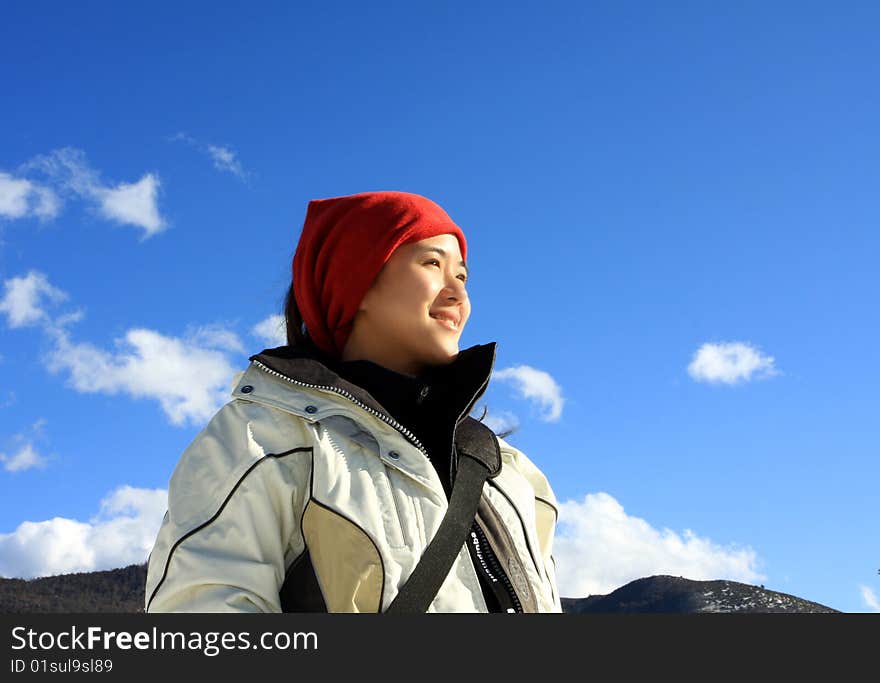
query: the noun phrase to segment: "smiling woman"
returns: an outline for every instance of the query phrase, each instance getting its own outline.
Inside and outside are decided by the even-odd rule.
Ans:
[[[416,375],[428,367],[452,362],[458,352],[459,339],[470,314],[470,302],[465,288],[466,272],[456,237],[451,234],[442,234],[398,247],[385,265],[361,302],[353,323],[352,331],[342,352],[342,360],[368,359],[401,373]]]
[[[495,356],[495,342],[459,350],[460,337],[472,311],[467,292],[467,246],[464,234],[440,206],[423,196],[401,192],[371,192],[311,201],[293,261],[291,285],[285,303],[288,344],[256,354],[233,388],[232,397],[184,452],[169,485],[169,509],[150,558],[145,603],[147,611],[512,612],[561,612],[552,548],[558,506],[546,478],[525,455],[468,414],[489,383]]]

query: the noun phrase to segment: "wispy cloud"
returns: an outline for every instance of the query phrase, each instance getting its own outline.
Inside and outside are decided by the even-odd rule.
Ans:
[[[245,182],[249,181],[250,174],[244,170],[234,150],[228,146],[223,146],[200,142],[187,134],[180,132],[167,138],[171,141],[182,141],[209,157],[212,161],[214,168],[220,171],[230,173]]]
[[[873,590],[869,587],[864,585],[860,585],[860,589],[865,605],[872,610],[876,612],[880,612],[880,602]]]
[[[38,468],[44,468],[48,461],[47,457],[38,452],[34,442],[45,438],[43,430],[47,422],[46,418],[40,418],[30,426],[29,430],[14,435],[11,440],[14,445],[12,454],[0,453],[0,461],[3,465],[3,469],[9,472],[18,472]]]
[[[722,342],[720,343],[704,343],[695,353],[687,369],[690,376],[697,381],[712,383],[734,384],[781,374],[775,367],[775,359],[760,352],[757,348],[744,342]]]
[[[228,398],[228,387],[235,370],[223,350],[204,345],[206,340],[171,337],[149,329],[135,328],[127,331],[123,338],[115,340],[115,349],[100,348],[89,343],[72,341],[65,330],[56,330],[54,348],[44,360],[52,373],[66,372],[68,386],[81,393],[127,394],[133,398],[145,398],[157,400],[173,425],[204,424]]]
[[[0,217],[11,219],[17,219],[32,216],[44,221],[54,218],[58,215],[61,205],[60,199],[51,189],[24,178],[17,178],[7,173],[0,171]]]
[[[245,174],[240,163],[236,157],[235,152],[228,148],[212,145],[207,145],[208,151],[214,163],[214,167],[219,170],[229,172],[243,179],[245,178]]]
[[[0,312],[6,315],[7,323],[10,328],[26,327],[49,322],[50,318],[46,306],[64,301],[69,297],[66,293],[50,284],[45,274],[35,270],[30,270],[25,276],[10,278],[4,282],[4,294],[0,302]]]
[[[190,325],[183,336],[193,345],[201,347],[224,350],[232,352],[243,353],[245,349],[237,334],[220,324],[209,324],[205,325]]]
[[[482,422],[491,429],[494,433],[499,434],[519,428],[519,419],[514,413],[507,411],[499,411],[497,414],[489,411],[483,419]],[[474,417],[478,417],[482,410],[481,408],[477,413]]]
[[[45,274],[33,270],[26,276],[5,281],[6,294],[0,302],[0,311],[5,312],[10,328],[39,324],[52,345],[43,359],[51,373],[66,373],[69,386],[82,393],[126,394],[134,398],[145,398],[157,400],[173,425],[202,424],[228,399],[229,382],[235,371],[227,354],[244,350],[235,332],[218,325],[190,326],[181,338],[142,328],[130,329],[108,349],[74,339],[66,327],[83,315],[77,312],[52,317],[47,309],[45,300],[59,301],[68,298],[65,293],[51,284]]]
[[[126,225],[132,225],[143,229],[142,239],[148,238],[162,231],[167,227],[167,223],[160,213],[158,203],[161,184],[158,175],[151,173],[144,174],[138,181],[109,184],[102,182],[98,173],[88,164],[84,151],[67,147],[34,158],[22,166],[23,171],[42,173],[59,192],[77,197],[93,203],[101,217]]]
[[[43,468],[46,464],[46,458],[37,452],[32,443],[26,443],[18,449],[19,450],[10,456],[0,452],[0,460],[3,464],[4,469],[9,472],[17,472],[35,468]]]
[[[286,333],[286,323],[284,317],[279,314],[272,314],[255,325],[251,329],[251,333],[255,336],[263,340],[268,346],[273,347],[282,346],[287,344]]]
[[[521,396],[538,404],[544,411],[540,418],[544,421],[551,422],[558,421],[561,417],[564,404],[561,388],[551,375],[545,372],[526,365],[520,365],[493,372],[492,377],[501,381],[511,381]]]
[[[167,491],[160,489],[143,489],[125,485],[117,488],[101,501],[99,512],[86,522],[59,517],[37,522],[23,522],[12,533],[0,534],[0,576],[26,578],[66,573],[105,570],[132,564],[145,562],[152,548],[167,506]]]
[[[766,579],[756,569],[757,559],[755,551],[747,547],[722,546],[687,529],[681,534],[668,529],[657,530],[643,519],[628,515],[621,504],[608,493],[587,494],[582,502],[568,501],[561,503],[559,524],[553,552],[561,595],[577,598],[595,594],[606,594],[635,579],[660,574],[679,576],[696,580],[726,579],[754,584]]]

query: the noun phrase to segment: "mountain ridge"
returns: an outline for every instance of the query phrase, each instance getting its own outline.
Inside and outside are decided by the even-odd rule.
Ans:
[[[838,613],[838,610],[795,596],[737,582],[724,580],[700,581],[665,575],[657,575],[634,580],[606,595],[592,595],[582,598],[562,598],[563,612],[571,614],[604,613],[761,613],[777,612]],[[146,564],[135,565],[110,570],[74,573],[31,579],[0,578],[0,613],[142,613],[146,578]]]
[[[634,580],[606,595],[593,595],[579,599],[562,598],[563,610],[567,613],[581,614],[588,613],[839,613],[839,611],[821,604],[792,595],[738,582],[726,580],[714,580],[700,581],[666,575],[655,575]]]

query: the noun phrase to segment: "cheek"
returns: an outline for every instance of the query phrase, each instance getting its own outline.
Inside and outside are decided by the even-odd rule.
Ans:
[[[396,327],[409,327],[421,325],[429,310],[432,302],[430,284],[417,281],[411,281],[394,292],[393,296],[389,298],[385,311],[387,316],[394,319],[389,321]]]
[[[464,304],[463,309],[463,320],[466,325],[470,317],[472,310],[472,308],[469,297]]]
[[[395,277],[386,279],[376,288],[372,301],[377,322],[399,330],[422,325],[442,288],[426,268],[423,272],[417,269],[411,272],[395,273]]]
[[[442,288],[435,279],[430,277],[430,273],[427,270],[422,272],[417,272],[414,277],[409,278],[407,282],[401,288],[401,296],[407,300],[409,306],[414,307],[420,307],[426,310],[430,309],[434,304],[437,296]]]

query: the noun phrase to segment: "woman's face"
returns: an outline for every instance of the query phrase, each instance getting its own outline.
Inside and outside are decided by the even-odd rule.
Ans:
[[[342,356],[344,360],[367,359],[401,373],[416,375],[426,366],[447,364],[457,356],[459,339],[470,314],[470,303],[466,290],[467,268],[463,264],[457,238],[451,234],[443,234],[399,247],[386,263],[362,301]]]

